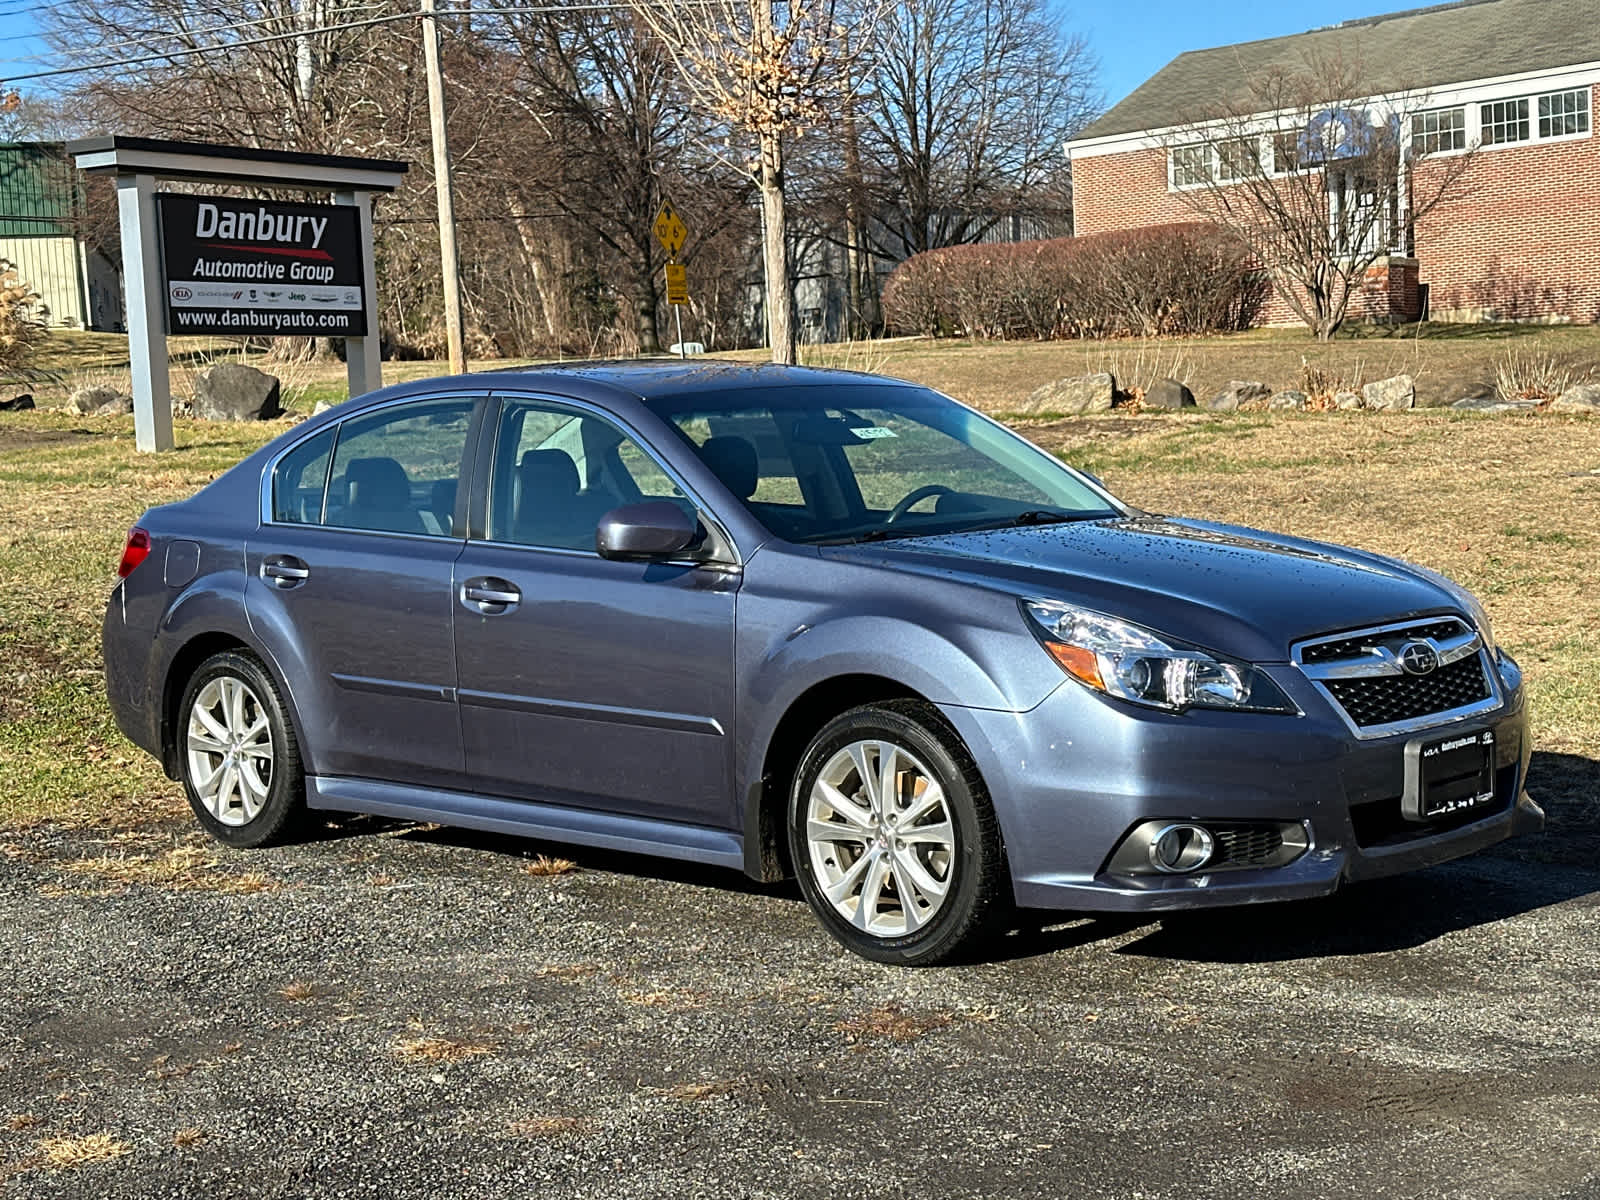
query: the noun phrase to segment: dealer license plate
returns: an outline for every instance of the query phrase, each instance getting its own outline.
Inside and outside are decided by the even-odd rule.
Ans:
[[[1494,800],[1494,735],[1492,729],[1432,739],[1417,739],[1407,744],[1405,752],[1405,788],[1402,800],[1402,813],[1410,821],[1427,822],[1488,805]]]

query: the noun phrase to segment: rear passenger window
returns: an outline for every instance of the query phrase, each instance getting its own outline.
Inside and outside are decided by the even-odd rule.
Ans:
[[[443,536],[451,536],[460,468],[474,401],[469,400],[427,401],[398,406],[346,421],[340,429],[328,488],[324,524],[346,528]]]
[[[330,455],[334,444],[335,429],[331,427],[299,445],[279,460],[273,474],[273,520],[282,523],[321,524]]]

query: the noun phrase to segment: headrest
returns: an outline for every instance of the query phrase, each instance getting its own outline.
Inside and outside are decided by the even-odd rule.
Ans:
[[[400,463],[389,457],[354,458],[346,467],[345,480],[348,505],[367,510],[397,510],[409,507],[411,500],[409,478]]]
[[[533,495],[574,497],[579,494],[581,484],[576,464],[566,452],[558,449],[533,449],[522,454],[518,469],[523,497]]]
[[[759,480],[759,464],[757,450],[751,441],[739,435],[722,435],[709,438],[699,449],[699,453],[709,470],[739,499],[749,499],[756,491]]]

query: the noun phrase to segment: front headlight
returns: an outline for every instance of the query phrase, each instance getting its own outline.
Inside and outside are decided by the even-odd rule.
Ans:
[[[1174,711],[1197,707],[1271,713],[1298,713],[1298,709],[1266,674],[1250,664],[1225,659],[1111,616],[1055,601],[1023,601],[1026,613],[1047,651],[1070,676],[1097,691],[1143,705]]]

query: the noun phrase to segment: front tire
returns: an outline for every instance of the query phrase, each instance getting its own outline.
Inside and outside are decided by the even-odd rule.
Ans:
[[[847,947],[870,960],[903,965],[934,965],[970,956],[995,934],[1010,908],[1008,874],[996,819],[982,778],[958,736],[931,704],[892,700],[854,709],[833,720],[813,739],[796,772],[789,802],[789,840],[801,889],[825,928]]]
[[[297,741],[278,688],[259,661],[246,653],[228,650],[202,662],[187,684],[180,704],[176,737],[181,776],[190,804],[201,826],[215,839],[234,848],[254,848],[289,840],[304,814],[304,781]]]

